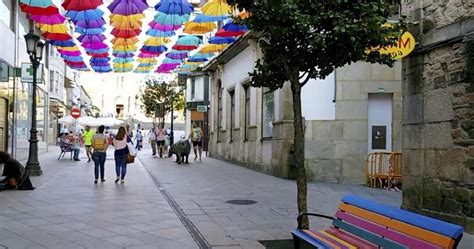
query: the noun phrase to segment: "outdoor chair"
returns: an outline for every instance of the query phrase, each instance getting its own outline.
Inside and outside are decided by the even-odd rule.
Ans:
[[[69,152],[70,154],[70,160],[74,159],[73,158],[73,152],[72,147],[71,145],[66,143],[62,141],[60,141],[59,144],[61,151],[59,156],[58,159],[59,161],[62,158],[64,158],[65,154]]]

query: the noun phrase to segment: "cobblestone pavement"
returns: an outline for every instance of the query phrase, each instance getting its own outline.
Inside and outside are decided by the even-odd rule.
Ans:
[[[84,154],[81,162],[73,162],[68,159],[56,160],[58,151],[53,147],[51,152],[40,155],[40,161],[44,172],[42,177],[33,177],[32,180],[37,189],[33,191],[0,191],[0,248],[144,248],[174,249],[201,248],[264,248],[258,241],[290,239],[290,232],[296,225],[296,186],[294,182],[259,173],[246,168],[210,158],[203,158],[202,162],[190,161],[190,165],[177,165],[171,158],[160,159],[152,156],[150,150],[141,151],[137,162],[129,166],[125,185],[113,183],[115,176],[113,152],[109,151],[106,167],[106,183],[93,184],[93,163],[86,163]],[[332,215],[343,196],[349,192],[395,206],[400,206],[402,193],[371,189],[360,186],[316,183],[310,183],[308,189],[310,211]],[[322,228],[330,225],[326,220],[316,219],[311,221],[312,228]],[[227,200],[254,200],[257,203],[249,205],[227,204]],[[460,248],[472,248],[472,236],[466,235]]]

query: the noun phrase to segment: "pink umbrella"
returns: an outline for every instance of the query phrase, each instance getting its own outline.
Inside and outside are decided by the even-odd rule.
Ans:
[[[83,44],[84,49],[85,48],[96,49],[103,49],[108,47],[105,43],[101,42],[97,42],[99,43],[89,43]]]
[[[158,23],[154,21],[153,21],[149,23],[149,25],[151,28],[151,29],[163,31],[174,31],[180,29],[182,25],[165,25]]]
[[[59,14],[55,14],[50,16],[40,15],[31,15],[30,18],[34,21],[38,23],[52,25],[56,24],[60,24],[64,23],[65,19],[65,17]]]
[[[66,56],[80,56],[81,54],[81,52],[79,50],[73,51],[58,50],[59,53]]]

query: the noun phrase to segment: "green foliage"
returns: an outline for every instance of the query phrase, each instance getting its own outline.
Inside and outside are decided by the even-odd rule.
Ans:
[[[405,27],[403,20],[390,26],[383,26],[390,16],[391,5],[385,1],[354,1],[320,0],[262,0],[251,3],[251,17],[240,21],[248,25],[251,30],[263,34],[259,41],[264,57],[256,62],[255,71],[251,73],[253,86],[259,87],[263,86],[275,89],[281,88],[286,80],[303,85],[311,78],[319,78],[323,79],[339,67],[359,61],[385,64],[391,66],[395,61],[388,55],[382,55],[375,50],[368,52],[369,48],[391,45],[395,44]],[[235,0],[239,6],[250,6],[248,0]]]
[[[157,81],[156,79],[150,79],[145,82],[146,86],[143,90],[139,97],[142,103],[142,108],[148,116],[153,116],[153,118],[158,110],[158,116],[161,117],[167,114],[171,109],[171,103],[173,103],[173,108],[176,112],[184,110],[185,106],[185,99],[184,92],[176,90],[172,85]]]

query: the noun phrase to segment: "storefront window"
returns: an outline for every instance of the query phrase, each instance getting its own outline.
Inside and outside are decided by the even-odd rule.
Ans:
[[[263,114],[262,121],[262,137],[266,138],[271,137],[273,136],[273,132],[274,112],[274,92],[267,88],[263,88],[263,95],[262,116]]]

